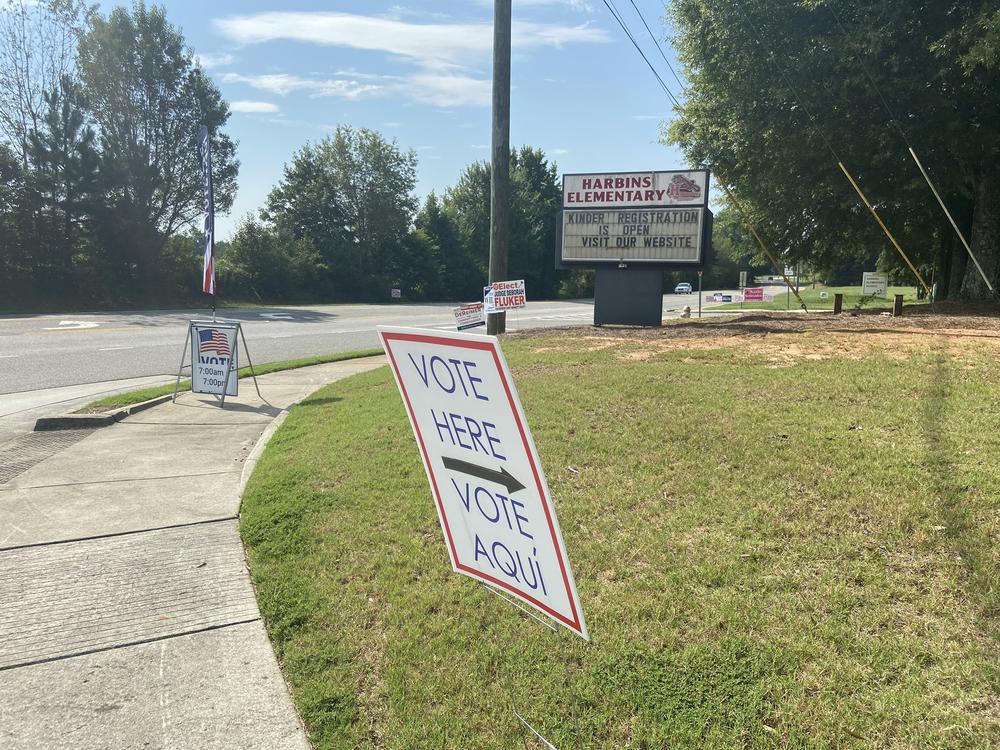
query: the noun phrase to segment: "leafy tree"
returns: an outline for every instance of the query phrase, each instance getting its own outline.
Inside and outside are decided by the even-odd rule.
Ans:
[[[260,301],[302,300],[322,293],[321,282],[324,268],[308,237],[293,238],[286,230],[260,222],[249,216],[242,221],[227,247],[219,262],[220,281],[228,296],[252,297]]]
[[[6,0],[0,4],[0,137],[5,138],[20,157],[23,166],[27,166],[31,132],[39,129],[47,107],[45,96],[59,88],[63,77],[75,73],[77,40],[87,21],[94,13],[93,8],[80,0]]]
[[[525,279],[529,297],[550,298],[558,294],[560,280],[554,268],[556,222],[561,204],[561,193],[555,165],[548,162],[542,150],[526,146],[512,150],[510,163],[512,206],[508,274],[511,279]],[[490,165],[484,162],[477,162],[466,168],[456,185],[445,193],[445,206],[470,259],[479,268],[478,281],[486,282],[489,251],[490,186]]]
[[[996,66],[995,1],[987,0],[948,4],[923,0],[794,0],[675,0],[669,8],[679,33],[675,42],[691,84],[686,105],[668,133],[694,163],[709,164],[737,189],[777,251],[791,260],[810,259],[820,266],[835,267],[886,249],[887,242],[836,165],[844,161],[917,264],[937,264],[938,278],[950,294],[981,295],[984,288],[909,157],[898,124],[933,175],[990,274],[1000,282],[1000,149],[1000,67]],[[882,256],[887,264],[902,265],[892,250]],[[895,114],[896,125],[889,122],[882,97]]]
[[[416,227],[403,241],[391,258],[390,271],[391,286],[402,288],[405,298],[413,300],[438,300],[447,298],[441,280],[441,252],[438,245],[425,230]]]
[[[465,169],[454,186],[446,190],[443,200],[444,211],[453,227],[458,240],[468,261],[469,279],[452,292],[461,292],[460,298],[477,299],[482,296],[482,288],[488,279],[490,229],[490,165],[486,162],[474,162]],[[512,213],[518,209],[517,204],[512,202]],[[509,271],[514,274],[514,268],[508,264]],[[511,178],[513,182],[514,174],[512,161]]]
[[[37,208],[33,222],[35,247],[45,247],[45,253],[36,260],[35,274],[45,277],[47,287],[59,297],[71,295],[82,277],[90,272],[88,267],[93,206],[97,184],[98,155],[95,146],[95,132],[86,124],[77,86],[71,78],[64,76],[58,89],[45,94],[46,110],[38,128],[31,131],[29,137],[30,190]]]
[[[22,238],[22,226],[18,216],[23,199],[25,178],[24,171],[20,158],[7,144],[0,142],[0,279],[4,280],[5,289],[4,296],[0,301],[0,309],[6,310],[14,308],[16,303],[24,299],[25,286],[30,278],[30,264],[26,263]]]
[[[459,240],[457,228],[453,219],[435,193],[431,191],[415,219],[416,231],[423,231],[431,243],[437,248],[438,278],[439,287],[435,297],[441,299],[446,299],[451,301],[477,299],[482,295],[482,269],[469,254],[465,245]]]
[[[211,132],[215,205],[217,212],[227,212],[234,198],[238,168],[233,141],[221,131],[230,113],[216,86],[193,61],[180,32],[167,21],[163,10],[138,2],[130,10],[117,6],[108,18],[94,17],[79,43],[79,63],[84,96],[97,126],[102,154],[101,175],[105,214],[101,217],[102,245],[108,250],[111,275],[121,281],[139,282],[141,291],[155,290],[161,252],[167,239],[195,221],[202,212],[202,185],[195,144],[198,130],[205,124]]]
[[[305,145],[285,168],[283,180],[269,195],[263,216],[295,237],[309,239],[328,269],[337,296],[344,298],[382,298],[395,272],[392,259],[401,250],[409,232],[416,206],[414,197],[416,158],[412,151],[402,152],[396,143],[387,141],[376,131],[339,126],[334,133],[317,143]],[[415,276],[427,275],[415,270]]]

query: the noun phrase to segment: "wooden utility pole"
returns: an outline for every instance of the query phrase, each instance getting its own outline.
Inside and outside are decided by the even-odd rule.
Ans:
[[[510,210],[510,177],[509,172],[510,150],[509,144],[510,114],[511,10],[511,0],[494,0],[494,32],[493,55],[491,190],[489,283],[506,280],[509,242]],[[491,336],[505,332],[505,313],[488,314],[487,332]]]

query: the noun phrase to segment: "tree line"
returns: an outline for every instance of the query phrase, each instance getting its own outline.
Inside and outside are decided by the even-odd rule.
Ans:
[[[746,0],[673,0],[667,8],[677,32],[674,42],[689,82],[684,103],[666,135],[696,164],[709,164],[731,184],[767,240],[791,262],[802,260],[830,275],[845,268],[879,266],[910,285],[917,281],[867,211],[837,165],[843,161],[927,281],[937,281],[939,297],[984,298],[987,288],[908,152],[912,147],[928,170],[994,287],[1000,287],[1000,12],[996,0],[934,2],[927,0]]]
[[[392,288],[400,289],[405,300],[479,300],[488,271],[489,241],[490,166],[483,162],[472,163],[441,197],[432,192],[420,205],[414,197],[417,157],[373,130],[340,126],[325,139],[303,146],[285,167],[281,181],[272,189],[260,214],[245,217],[223,251],[219,265],[220,285],[226,295],[262,301],[388,300]],[[511,151],[512,215],[509,258],[509,277],[523,278],[533,299],[586,293],[589,282],[586,272],[555,272],[556,221],[562,198],[556,168],[539,148],[523,147]]]
[[[766,238],[789,264],[801,260],[827,280],[853,282],[876,264],[913,283],[909,273],[839,173],[834,155],[849,165],[927,278],[938,281],[942,295],[979,297],[985,293],[974,267],[908,159],[907,144],[921,153],[988,274],[1000,285],[1000,71],[996,30],[1000,13],[986,0],[955,5],[913,0],[835,0],[821,4],[782,0],[735,4],[718,0],[675,0],[670,6],[690,87],[667,137],[682,147],[692,164],[708,164],[733,184]],[[82,0],[8,0],[0,9],[0,307],[7,310],[91,306],[147,306],[200,301],[202,189],[194,141],[203,123],[211,133],[216,210],[222,214],[233,206],[239,167],[234,140],[225,132],[230,109],[162,8],[137,3],[102,15]],[[416,155],[374,131],[342,126],[294,154],[260,210],[243,218],[230,241],[219,243],[219,289],[222,300],[273,302],[383,301],[398,287],[406,300],[478,300],[488,267],[490,170],[487,162],[471,163],[443,193],[416,199]],[[512,213],[509,277],[526,279],[530,299],[592,294],[592,272],[554,269],[555,238],[561,194],[556,165],[539,149],[526,146],[512,150]],[[739,270],[769,272],[746,230],[728,206],[716,215],[713,257],[703,279],[706,287],[735,285]],[[670,273],[666,282],[696,281],[692,274]]]
[[[213,164],[217,206],[224,211],[232,204],[238,171],[235,143],[222,131],[230,113],[217,87],[193,60],[180,32],[167,21],[164,10],[139,3],[128,9],[117,7],[104,17],[78,0],[10,0],[0,11],[0,272],[6,309],[117,304],[157,304],[191,296],[198,287],[199,261],[181,237],[200,214],[202,189],[193,141],[202,123],[213,132]]]
[[[202,188],[194,141],[203,123],[210,130],[216,211],[224,214],[234,202],[239,165],[234,141],[224,132],[230,109],[162,9],[140,3],[102,15],[79,0],[10,0],[0,10],[0,307],[8,310],[124,305],[145,306],[196,302],[200,297]],[[480,299],[488,265],[490,171],[488,163],[472,163],[442,196],[432,194],[420,205],[415,197],[417,157],[374,131],[343,126],[319,142],[306,144],[295,154],[258,214],[245,217],[230,241],[218,243],[219,290],[223,299],[268,302],[385,300],[391,288],[401,288],[408,300]],[[534,298],[587,292],[588,274],[554,271],[555,222],[561,198],[556,169],[540,150],[525,147],[512,151],[513,210],[509,267],[512,277],[524,277]]]

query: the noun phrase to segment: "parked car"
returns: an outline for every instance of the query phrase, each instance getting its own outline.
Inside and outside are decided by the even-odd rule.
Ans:
[[[674,294],[688,294],[692,293],[692,285],[689,283],[684,282],[677,284],[674,290]]]

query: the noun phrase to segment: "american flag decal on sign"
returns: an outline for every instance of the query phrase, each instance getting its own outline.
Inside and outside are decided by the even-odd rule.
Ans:
[[[231,357],[231,351],[227,337],[222,331],[215,329],[199,330],[199,353],[204,354],[208,353],[218,356]]]

